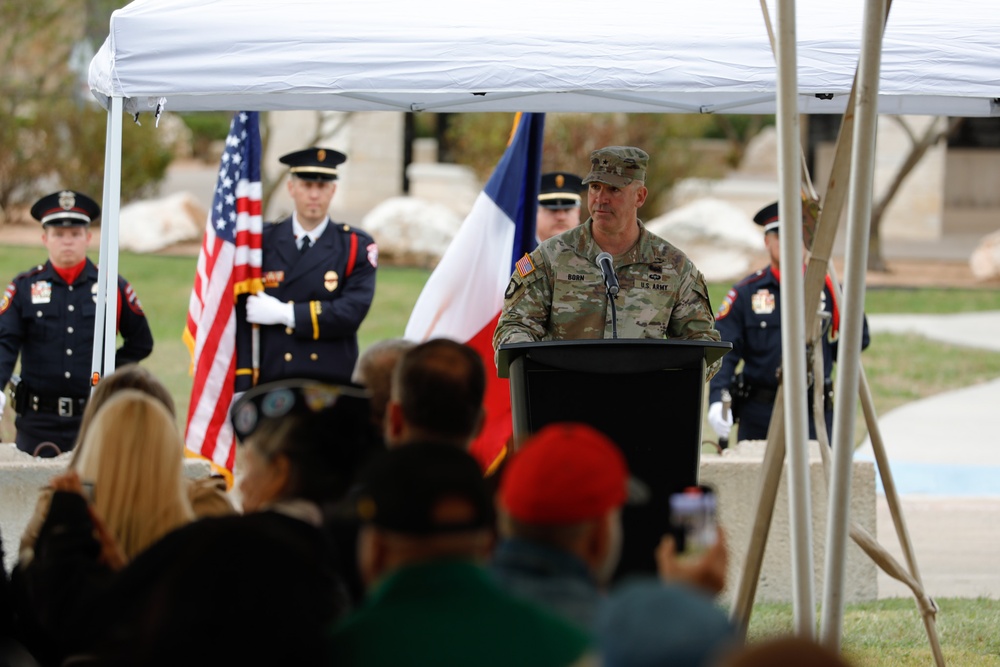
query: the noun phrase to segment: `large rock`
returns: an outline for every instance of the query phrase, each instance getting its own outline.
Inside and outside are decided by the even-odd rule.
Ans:
[[[361,226],[372,235],[379,247],[380,261],[390,264],[422,266],[428,268],[435,266],[457,232],[462,222],[461,218],[448,207],[413,197],[393,197],[379,204],[362,219]]]
[[[971,255],[969,263],[973,275],[980,280],[989,280],[1000,279],[1000,230],[984,237],[979,243]]]
[[[202,238],[207,218],[207,211],[201,206],[193,195],[187,192],[179,192],[159,199],[149,200],[133,203],[123,207],[120,212],[119,235],[119,244],[121,249],[141,253],[155,252],[176,243],[187,241],[197,241]]]
[[[725,201],[712,198],[704,198],[689,203],[645,224],[650,231],[667,240],[685,252],[710,282],[731,282],[742,278],[764,263],[764,249],[761,229],[739,208]]]

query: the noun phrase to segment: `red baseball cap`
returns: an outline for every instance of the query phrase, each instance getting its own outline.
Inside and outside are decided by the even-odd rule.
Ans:
[[[516,520],[534,524],[562,524],[597,519],[612,509],[624,506],[628,496],[629,475],[625,459],[615,444],[605,435],[591,426],[577,423],[560,423],[546,426],[529,438],[508,463],[501,480],[498,497],[500,506]]]

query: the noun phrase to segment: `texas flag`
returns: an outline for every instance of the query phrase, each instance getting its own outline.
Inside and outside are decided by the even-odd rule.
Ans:
[[[471,451],[485,471],[489,471],[501,458],[512,432],[509,381],[496,377],[492,340],[503,303],[504,293],[516,261],[536,246],[535,221],[540,177],[544,114],[517,113],[506,150],[457,234],[428,280],[414,307],[405,331],[405,338],[416,341],[445,337],[466,343],[478,351],[487,369],[487,387],[485,397],[486,421],[482,432],[472,445]]]

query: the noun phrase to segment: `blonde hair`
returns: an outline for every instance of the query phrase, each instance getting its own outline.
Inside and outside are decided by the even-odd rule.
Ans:
[[[168,532],[192,520],[193,515],[182,478],[183,442],[173,417],[161,401],[136,389],[120,389],[97,410],[84,438],[76,467],[82,481],[93,483],[93,501],[95,510],[104,520],[129,560]]]
[[[76,468],[83,446],[83,442],[96,413],[112,395],[123,389],[133,389],[141,391],[161,401],[171,414],[171,418],[175,418],[175,404],[169,391],[150,371],[133,363],[121,366],[112,373],[106,376],[97,384],[88,400],[82,416],[80,426],[69,465],[70,468]]]

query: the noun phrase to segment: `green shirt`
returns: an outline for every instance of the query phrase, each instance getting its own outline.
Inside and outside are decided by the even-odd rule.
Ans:
[[[596,664],[586,634],[528,602],[513,597],[499,589],[485,569],[470,561],[450,560],[403,567],[380,582],[360,608],[333,628],[329,635],[332,665],[382,666],[491,667],[547,667]]]

